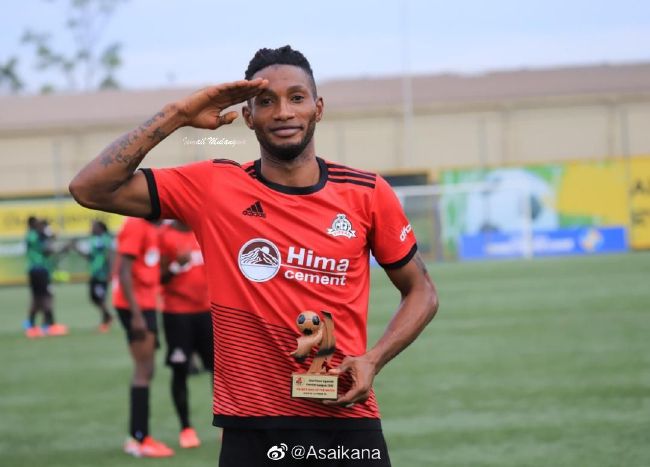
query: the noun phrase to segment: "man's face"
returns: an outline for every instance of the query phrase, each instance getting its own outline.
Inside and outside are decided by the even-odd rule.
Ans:
[[[315,130],[316,122],[320,121],[323,109],[323,100],[315,96],[310,78],[305,71],[298,67],[289,65],[273,65],[258,71],[252,78],[265,77],[269,82],[268,87],[251,101],[249,106],[244,106],[243,113],[247,126],[254,130],[260,145],[274,158],[287,161],[292,160],[301,154],[311,141]]]

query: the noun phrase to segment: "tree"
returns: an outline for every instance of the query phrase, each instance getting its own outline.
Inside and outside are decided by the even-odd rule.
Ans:
[[[72,52],[56,51],[52,45],[52,34],[26,30],[22,37],[22,43],[33,47],[37,70],[51,70],[61,73],[67,84],[67,91],[88,91],[94,89],[114,89],[120,87],[115,75],[122,63],[120,42],[115,42],[100,48],[102,34],[116,9],[127,0],[69,0],[65,26],[72,36],[74,46]],[[49,81],[41,85],[41,92],[47,93],[56,91],[56,86]]]
[[[4,63],[0,63],[0,92],[6,88],[10,93],[15,94],[24,88],[24,84],[18,75],[16,68],[19,60],[15,57],[11,57]]]

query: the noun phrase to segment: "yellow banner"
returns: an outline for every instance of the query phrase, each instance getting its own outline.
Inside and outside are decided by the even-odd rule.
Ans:
[[[556,191],[557,201],[556,209],[560,215],[589,218],[592,225],[599,225],[614,226],[618,225],[625,226],[629,224],[629,210],[626,189],[627,182],[624,161],[618,159],[604,162],[594,162],[590,161],[570,162],[563,165],[564,171]]]
[[[642,158],[632,158],[630,168],[630,184],[629,193],[631,222],[630,223],[630,239],[632,248],[645,249],[650,248],[650,158]]]
[[[70,236],[89,235],[92,220],[100,220],[106,223],[110,231],[114,232],[120,227],[123,218],[119,215],[86,209],[70,198],[21,201],[9,201],[0,203],[0,237],[5,238],[15,238],[24,236],[27,229],[27,219],[31,216],[47,219],[56,235]]]
[[[106,223],[113,235],[122,224],[122,216],[95,211],[84,208],[77,204],[73,199],[69,198],[53,199],[54,198],[19,201],[6,201],[0,202],[0,284],[22,284],[26,282],[27,263],[25,253],[25,237],[27,230],[27,219],[31,216],[47,219],[56,235],[61,238],[80,237],[90,236],[91,220],[100,220]],[[70,274],[74,277],[86,277],[87,267],[87,261],[73,250],[59,257],[57,268]]]
[[[560,184],[557,189],[557,211],[563,215],[584,216],[591,218],[594,225],[620,225],[629,227],[630,247],[634,249],[650,249],[650,156],[636,156],[628,159],[620,158],[603,162],[583,161],[564,163],[564,172]]]

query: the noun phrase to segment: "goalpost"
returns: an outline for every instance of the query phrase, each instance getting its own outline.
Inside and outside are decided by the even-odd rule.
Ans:
[[[393,187],[400,200],[417,236],[420,252],[427,258],[433,260],[478,259],[468,258],[470,254],[476,254],[477,242],[482,243],[485,248],[503,248],[502,253],[508,257],[530,258],[534,257],[533,238],[533,209],[536,203],[527,186],[523,185],[500,186],[493,182],[479,182],[442,185],[433,185]],[[486,244],[487,240],[497,238],[503,241],[497,245]]]

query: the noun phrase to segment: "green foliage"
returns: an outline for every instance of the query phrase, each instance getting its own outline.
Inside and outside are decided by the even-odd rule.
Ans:
[[[52,71],[64,77],[68,91],[88,91],[94,89],[115,89],[120,87],[115,74],[122,64],[121,53],[121,44],[117,42],[102,46],[101,37],[111,17],[120,4],[127,0],[69,0],[65,28],[72,37],[74,48],[68,52],[57,50],[53,44],[52,33],[37,32],[27,29],[23,34],[21,42],[32,48],[36,59],[36,68],[43,71]],[[53,83],[47,82],[41,85],[41,93],[51,93],[57,90]]]
[[[11,57],[4,62],[5,63],[0,62],[0,92],[3,89],[7,89],[10,93],[14,94],[19,92],[24,88],[24,84],[17,72],[18,60],[16,57]]]

